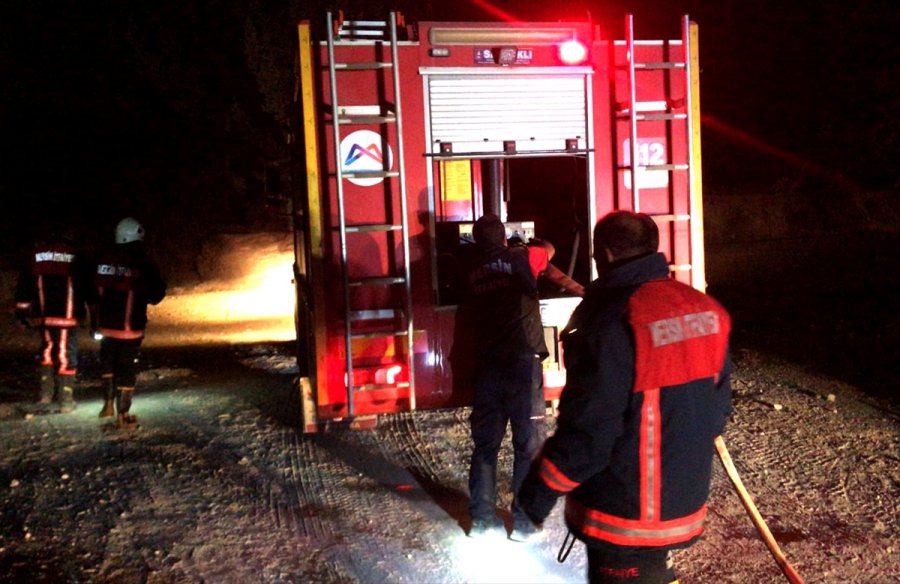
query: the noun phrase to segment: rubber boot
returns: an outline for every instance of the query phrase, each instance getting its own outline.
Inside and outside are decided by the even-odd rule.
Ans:
[[[65,384],[61,389],[59,398],[60,404],[60,413],[69,413],[75,410],[74,388]]]
[[[116,387],[116,406],[117,414],[116,427],[122,429],[131,429],[138,428],[137,417],[128,413],[131,406],[134,387]]]
[[[106,378],[107,384],[104,400],[104,404],[99,416],[101,418],[111,417],[115,415],[114,403],[115,393],[115,387],[113,379],[111,377],[107,379]]]
[[[50,404],[53,398],[55,391],[55,380],[53,368],[52,366],[41,366],[39,369],[39,382],[40,386],[39,403],[42,404]]]

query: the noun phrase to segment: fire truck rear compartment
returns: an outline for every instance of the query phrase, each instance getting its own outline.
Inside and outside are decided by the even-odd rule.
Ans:
[[[459,309],[465,284],[462,256],[472,253],[471,224],[485,212],[496,212],[511,230],[552,242],[555,267],[585,285],[596,275],[591,259],[591,229],[598,218],[614,209],[641,210],[654,216],[661,229],[661,248],[671,263],[673,276],[703,289],[702,212],[699,178],[699,113],[696,86],[696,26],[684,17],[681,40],[637,42],[629,15],[624,42],[600,38],[592,23],[421,23],[411,28],[394,12],[375,37],[355,38],[342,16],[329,13],[324,42],[313,42],[309,23],[300,24],[300,83],[307,176],[305,196],[297,206],[307,214],[298,224],[298,356],[307,363],[302,413],[304,430],[313,431],[324,422],[390,412],[468,405],[471,398],[471,335]],[[546,397],[554,400],[566,381],[558,337],[579,299],[541,283],[541,312],[551,356],[544,363]],[[574,39],[589,49],[577,64],[560,58],[560,45]]]

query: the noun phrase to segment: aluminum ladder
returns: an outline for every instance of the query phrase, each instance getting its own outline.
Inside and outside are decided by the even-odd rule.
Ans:
[[[659,224],[667,224],[671,227],[679,223],[686,223],[690,234],[689,258],[675,257],[675,245],[672,250],[670,269],[675,272],[689,272],[689,279],[692,286],[702,291],[706,288],[703,241],[702,186],[700,158],[700,132],[697,36],[697,27],[685,14],[682,19],[681,60],[653,62],[641,62],[637,60],[633,14],[626,16],[626,55],[628,74],[628,95],[627,112],[629,131],[630,160],[623,166],[631,171],[632,208],[636,212],[642,212],[640,177],[643,173],[669,173],[669,189],[675,184],[674,173],[687,173],[689,213],[675,213],[674,198],[670,192],[668,212],[648,213]],[[687,141],[684,160],[674,162],[671,144],[667,148],[668,161],[661,164],[651,164],[649,160],[642,163],[639,142],[643,123],[661,121],[667,125],[666,136],[672,138],[671,124],[684,124],[684,133]],[[675,100],[667,94],[663,108],[656,104],[639,102],[637,98],[638,74],[663,71],[666,76],[682,75],[683,98]],[[667,92],[673,85],[666,79]],[[673,51],[671,43],[666,43],[669,51]]]
[[[413,319],[409,253],[409,237],[398,54],[398,26],[404,26],[402,16],[397,12],[391,12],[388,21],[345,21],[341,11],[335,16],[330,10],[327,15],[327,40],[334,156],[335,164],[338,225],[343,294],[347,400],[348,416],[352,419],[357,413],[355,398],[358,392],[408,388],[410,412],[415,409],[415,394],[413,360]],[[397,170],[354,172],[344,170],[341,158],[341,127],[382,125],[395,125],[393,150],[397,161]],[[348,240],[355,236],[375,232],[394,232],[401,242],[399,255],[396,245],[388,245],[388,273],[375,277],[356,277],[351,273],[348,255]],[[348,223],[346,210],[348,205],[360,204],[345,197],[345,181],[356,178],[381,178],[385,197],[392,197],[382,223]],[[340,106],[338,77],[371,70],[391,70],[393,101],[388,103],[386,96],[380,96],[381,104]],[[405,368],[407,380],[379,379],[356,383],[354,371],[363,368],[354,352],[354,340],[382,339],[392,346],[394,362]],[[352,305],[351,288],[386,287],[400,290],[401,300],[388,306],[356,308]],[[335,47],[342,44],[373,45],[390,49],[390,60],[372,60],[361,62],[336,62]],[[399,203],[399,217],[394,216],[395,203]],[[373,55],[378,54],[373,46]]]

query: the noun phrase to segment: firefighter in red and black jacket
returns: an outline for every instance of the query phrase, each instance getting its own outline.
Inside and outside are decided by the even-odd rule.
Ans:
[[[165,296],[167,285],[161,276],[158,267],[146,253],[143,226],[137,221],[129,216],[118,223],[115,233],[116,246],[100,256],[95,269],[93,297],[91,301],[92,325],[96,336],[100,335],[100,358],[106,393],[100,417],[111,417],[115,412],[117,428],[132,428],[137,426],[136,417],[129,413],[136,384],[136,365],[140,346],[144,337],[147,320],[147,305],[159,303]]]
[[[61,412],[69,412],[75,409],[74,391],[77,368],[77,327],[85,315],[85,296],[89,280],[87,265],[74,248],[71,235],[64,229],[59,241],[38,243],[33,248],[28,265],[20,275],[15,295],[17,319],[24,325],[36,328],[39,332],[41,340],[39,373],[40,385],[39,404],[49,404],[53,399],[59,403]]]
[[[562,334],[568,382],[561,396],[557,429],[545,444],[515,500],[537,525],[546,519],[559,496],[566,495],[565,520],[571,532],[587,546],[589,582],[669,583],[676,580],[668,550],[690,546],[701,536],[706,515],[715,437],[722,433],[731,410],[729,342],[730,316],[714,299],[670,277],[666,258],[658,252],[658,228],[649,216],[620,210],[604,217],[594,229],[595,260],[602,277],[591,284]]]

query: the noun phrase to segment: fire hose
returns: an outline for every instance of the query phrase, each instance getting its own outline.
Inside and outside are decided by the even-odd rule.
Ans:
[[[729,453],[721,436],[717,436],[714,442],[719,457],[727,474],[734,485],[742,504],[748,513],[756,528],[784,575],[791,584],[804,584],[804,580],[789,563],[779,547],[767,525],[755,505],[749,493],[744,486]]]

